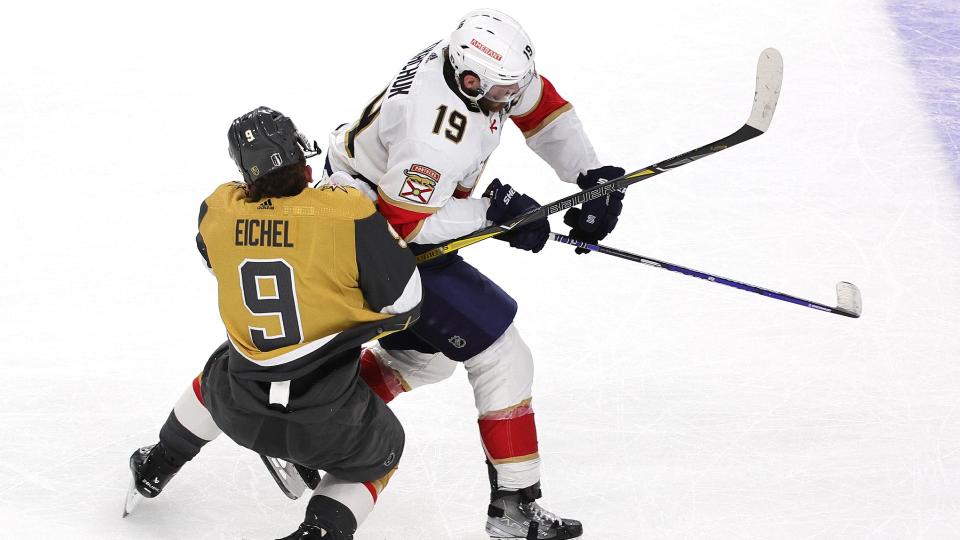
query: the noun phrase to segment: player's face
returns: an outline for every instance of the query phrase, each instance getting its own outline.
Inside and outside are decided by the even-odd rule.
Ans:
[[[505,109],[510,103],[504,102],[500,102],[492,101],[484,97],[478,100],[481,107],[484,111],[497,113]]]
[[[483,97],[490,101],[502,103],[508,103],[519,94],[521,88],[519,83],[515,83],[510,85],[497,85],[491,86],[487,93]]]

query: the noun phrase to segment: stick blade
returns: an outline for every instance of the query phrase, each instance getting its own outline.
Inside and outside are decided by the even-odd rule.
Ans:
[[[762,52],[758,61],[755,96],[752,110],[747,124],[763,132],[767,131],[771,123],[778,101],[782,84],[783,72],[783,61],[780,52],[774,48],[767,48]]]
[[[860,290],[854,284],[847,282],[840,282],[836,285],[838,300],[838,310],[842,311],[844,315],[856,318],[860,317],[862,310],[862,303]]]

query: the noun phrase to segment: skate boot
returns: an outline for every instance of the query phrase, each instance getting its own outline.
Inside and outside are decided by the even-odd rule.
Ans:
[[[314,495],[308,503],[306,511],[306,518],[297,531],[278,540],[353,540],[357,525],[357,521],[351,510],[341,502],[323,495]]]
[[[125,503],[123,517],[129,515],[138,504],[142,498],[153,498],[160,494],[165,486],[179,470],[182,466],[171,463],[167,457],[161,444],[156,444],[140,448],[133,453],[129,462],[132,475],[132,479]]]
[[[486,530],[491,539],[502,540],[564,540],[582,537],[582,526],[580,522],[571,519],[561,518],[541,507],[536,501],[541,495],[539,482],[520,491],[498,491],[494,493],[488,511]]]
[[[321,527],[304,523],[293,533],[278,540],[328,540],[334,538],[333,536],[327,534]]]
[[[130,459],[130,467],[133,474],[137,491],[144,497],[153,498],[160,494],[166,485],[179,470],[181,466],[173,465],[166,457],[162,445],[158,443],[154,445],[143,447],[134,452]]]

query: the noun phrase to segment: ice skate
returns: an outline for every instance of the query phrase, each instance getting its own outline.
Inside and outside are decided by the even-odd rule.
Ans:
[[[336,537],[326,531],[318,526],[304,523],[300,525],[298,529],[291,534],[277,540],[341,540],[342,537]],[[352,535],[350,537],[352,540]]]
[[[144,498],[153,498],[160,494],[165,486],[179,470],[181,466],[175,466],[169,463],[164,456],[163,448],[158,442],[157,444],[140,448],[132,454],[129,462],[132,476],[124,506],[123,517],[127,517],[140,502]]]
[[[492,540],[564,540],[582,537],[582,526],[580,522],[571,519],[561,518],[541,507],[535,500],[540,497],[539,483],[519,491],[513,492],[496,492],[488,509],[488,516],[486,524],[486,532]]]
[[[291,462],[261,454],[260,457],[280,489],[288,498],[296,500],[308,489],[315,490],[321,479],[319,472],[313,469]]]

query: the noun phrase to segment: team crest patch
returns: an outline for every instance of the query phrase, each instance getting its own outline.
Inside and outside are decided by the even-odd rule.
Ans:
[[[401,198],[419,204],[424,204],[428,203],[434,192],[437,184],[440,178],[440,173],[429,167],[418,164],[412,164],[409,168],[404,170],[405,178],[399,194]]]

